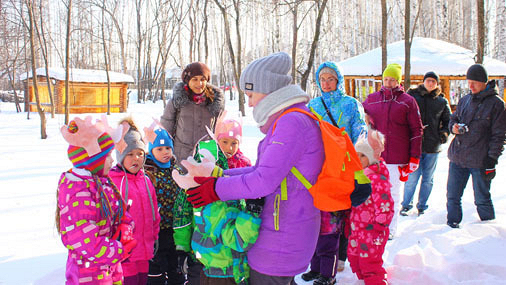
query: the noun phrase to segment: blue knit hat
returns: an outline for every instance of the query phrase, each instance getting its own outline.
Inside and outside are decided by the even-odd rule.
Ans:
[[[153,132],[157,135],[156,136],[155,140],[151,143],[150,141],[148,148],[148,158],[152,159],[158,166],[162,168],[166,168],[170,167],[170,161],[166,163],[162,163],[157,160],[154,156],[152,152],[154,148],[162,146],[167,146],[173,149],[173,140],[167,131],[164,129],[159,128]]]

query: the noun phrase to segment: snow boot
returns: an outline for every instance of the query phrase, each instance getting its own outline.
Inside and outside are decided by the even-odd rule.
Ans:
[[[400,215],[403,216],[408,216],[408,213],[410,209],[406,207],[403,207],[400,212]]]
[[[309,272],[302,274],[301,277],[304,281],[311,281],[319,278],[321,273],[313,271],[309,271]]]
[[[336,283],[336,279],[332,277],[327,277],[321,276],[316,280],[315,280],[313,284],[316,285],[332,285]]]
[[[337,272],[341,272],[344,271],[345,265],[345,261],[339,260],[338,261],[337,268]]]

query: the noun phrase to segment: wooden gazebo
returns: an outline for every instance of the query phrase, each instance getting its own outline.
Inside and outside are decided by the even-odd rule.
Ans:
[[[475,53],[460,46],[436,39],[416,37],[412,41],[411,54],[411,88],[423,82],[423,77],[426,72],[433,71],[439,75],[441,89],[452,106],[456,105],[461,96],[466,94],[468,90],[465,86],[466,74],[468,67],[475,63],[474,59]],[[348,95],[357,97],[361,101],[365,100],[367,95],[380,89],[382,82],[381,57],[381,47],[345,60],[338,63],[345,79],[345,88]],[[489,57],[485,57],[484,64],[489,75],[489,79],[506,80],[506,63]],[[402,65],[404,70],[404,41],[399,41],[387,45],[388,63],[398,63]],[[506,100],[506,92],[503,88],[503,96]]]
[[[69,113],[102,113],[107,111],[108,92],[107,89],[107,75],[105,70],[70,69],[69,74]],[[110,98],[111,112],[126,112],[128,101],[127,95],[128,83],[134,83],[133,77],[129,75],[115,72],[109,72],[110,83]],[[65,70],[62,68],[49,68],[49,78],[51,82],[51,89],[54,99],[55,113],[61,114],[65,112]],[[37,76],[39,99],[46,112],[50,112],[50,101],[45,68],[39,68],[36,70]],[[20,76],[25,88],[25,111],[36,111],[35,98],[32,82],[32,72],[27,72]]]

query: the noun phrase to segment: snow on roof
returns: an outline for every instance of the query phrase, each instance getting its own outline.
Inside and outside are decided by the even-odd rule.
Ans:
[[[71,68],[69,71],[69,80],[72,82],[106,83],[107,81],[107,76],[105,70],[79,69]],[[109,71],[110,82],[116,83],[121,82],[130,83],[134,83],[133,77],[129,75],[121,73]],[[63,81],[65,80],[65,68],[49,68],[49,77],[55,79]],[[32,72],[30,71],[24,73],[20,75],[20,80],[24,80],[32,77]],[[36,70],[37,76],[46,76],[46,72],[45,68],[37,68]]]
[[[414,37],[411,49],[411,75],[423,75],[429,71],[434,71],[440,75],[453,76],[465,76],[468,68],[475,63],[474,58],[476,53],[470,50],[454,44],[443,41],[430,38]],[[381,65],[381,46],[362,54],[342,61],[338,63],[343,75],[355,75],[370,76],[382,74]],[[387,51],[388,63],[398,63],[402,65],[404,70],[404,39],[387,45]],[[487,56],[484,59],[484,64],[488,72],[489,76],[506,76],[506,63]]]

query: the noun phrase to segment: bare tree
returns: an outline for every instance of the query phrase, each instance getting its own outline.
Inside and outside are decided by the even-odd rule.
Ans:
[[[52,85],[49,74],[48,51],[48,47],[45,35],[44,25],[43,5],[43,0],[40,0],[39,5],[40,33],[37,32],[39,44],[41,47],[41,51],[43,59],[45,64],[46,78],[46,82],[48,91],[48,95],[50,100],[51,118],[54,118],[55,116],[54,98],[52,90]],[[35,26],[36,30],[38,30],[36,24]]]
[[[404,85],[406,89],[409,89],[411,84],[410,79],[410,72],[411,64],[410,60],[412,40],[413,40],[414,32],[416,29],[416,24],[419,16],[421,4],[421,0],[418,0],[417,11],[412,28],[410,28],[411,6],[411,0],[405,0],[405,29],[404,33],[405,39],[404,38],[405,44],[405,72]]]
[[[475,62],[478,63],[483,63],[485,46],[485,21],[484,19],[485,17],[484,0],[476,0],[477,6],[477,28],[478,32],[477,39],[477,52]]]
[[[107,82],[107,115],[111,115],[111,104],[110,100],[111,84],[109,73],[109,61],[108,50],[105,35],[105,11],[106,10],[102,9],[102,24],[101,22],[102,40],[103,47],[104,61],[105,67]]]
[[[66,30],[65,63],[65,124],[68,125],[69,121],[70,104],[69,91],[69,78],[70,46],[71,27],[72,5],[72,0],[68,0],[67,7],[67,23]]]
[[[308,77],[312,70],[314,61],[315,52],[318,45],[319,38],[322,19],[325,9],[328,0],[322,0],[322,3],[318,2],[319,4],[317,16],[314,35],[310,51],[306,69],[302,74],[301,79],[301,88],[305,91],[306,89]]]
[[[32,84],[35,97],[36,101],[37,110],[39,114],[41,121],[41,139],[47,139],[46,126],[46,119],[45,115],[44,110],[41,105],[38,89],[38,82],[36,70],[36,63],[35,46],[34,48],[35,42],[35,23],[33,6],[33,2],[30,0],[24,0],[27,7],[29,19],[29,32],[30,50],[31,58],[32,80]]]
[[[142,46],[144,39],[144,33],[142,29],[142,13],[141,15],[142,8],[142,4],[143,0],[135,1],[136,17],[137,39],[136,43],[137,53],[137,84],[138,98],[137,102],[140,103],[145,101],[145,94],[143,93],[142,74],[143,67],[141,65],[141,60]]]
[[[388,34],[387,23],[388,18],[387,5],[387,1],[385,0],[381,0],[382,21],[381,29],[381,33],[382,37],[381,38],[382,58],[382,70],[386,69],[387,63],[387,38]]]
[[[232,0],[234,8],[236,18],[235,20],[236,24],[237,44],[237,57],[235,54],[234,48],[232,43],[231,36],[230,23],[229,23],[227,7],[218,0],[214,0],[222,15],[225,28],[226,44],[228,47],[230,57],[233,68],[234,78],[238,85],[241,72],[241,41],[239,24],[240,20],[239,14],[240,10],[240,0]],[[239,94],[239,109],[243,117],[245,115],[245,111],[244,106],[245,101],[244,94],[240,88],[238,88]]]

